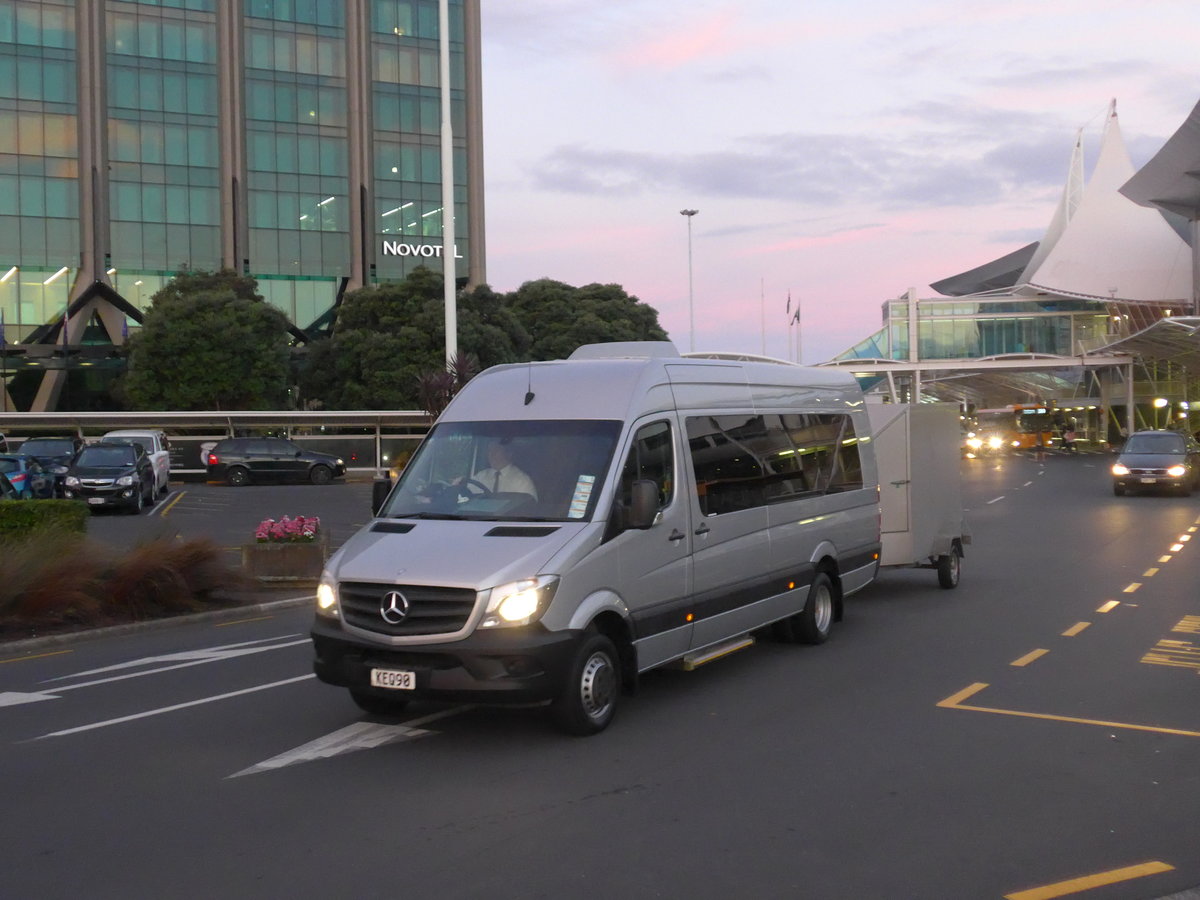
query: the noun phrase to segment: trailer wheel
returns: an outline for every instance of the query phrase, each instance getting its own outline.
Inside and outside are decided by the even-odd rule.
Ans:
[[[958,586],[960,576],[961,560],[959,549],[955,545],[949,554],[939,556],[937,560],[937,571],[939,586],[945,589],[952,589]]]

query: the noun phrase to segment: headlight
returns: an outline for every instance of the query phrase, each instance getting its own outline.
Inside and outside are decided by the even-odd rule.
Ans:
[[[1129,469],[1124,465],[1120,463],[1116,463],[1112,465],[1111,470],[1113,475],[1124,476],[1129,474]]]
[[[329,573],[324,572],[319,582],[316,593],[316,611],[318,615],[336,618],[339,616],[336,589],[332,578]]]
[[[117,478],[115,482],[116,486],[131,486],[134,482],[134,475],[125,475]]]
[[[1174,465],[1167,469],[1167,474],[1173,477],[1181,477],[1186,474],[1186,467],[1182,465]]]
[[[344,466],[344,460],[341,458],[337,458],[336,463],[339,466]]]
[[[50,471],[54,474],[64,474],[68,471],[68,467],[60,465],[54,465],[49,467]]]
[[[990,436],[987,441],[988,447],[991,449],[1000,449],[1003,445],[1003,439],[997,436]]]
[[[80,485],[80,481],[78,477],[74,476],[67,476],[65,479],[64,484],[69,487],[77,487]]]
[[[487,628],[517,626],[529,624],[541,616],[549,605],[559,582],[558,576],[540,576],[533,579],[526,579],[498,586],[491,590],[481,627]]]
[[[983,441],[979,438],[975,437],[972,437],[967,440],[967,446],[974,450],[980,449],[983,445]]]

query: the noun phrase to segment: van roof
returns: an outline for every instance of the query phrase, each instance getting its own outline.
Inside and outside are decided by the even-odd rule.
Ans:
[[[509,364],[489,368],[468,383],[442,414],[442,421],[475,421],[553,419],[586,419],[627,420],[674,408],[776,408],[818,405],[831,411],[862,403],[862,394],[852,374],[838,369],[809,368],[787,364],[680,357],[670,342],[620,342],[581,347],[567,360]]]

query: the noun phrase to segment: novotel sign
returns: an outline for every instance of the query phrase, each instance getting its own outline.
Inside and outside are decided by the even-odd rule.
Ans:
[[[442,246],[438,244],[419,244],[385,240],[382,244],[382,255],[388,256],[436,258],[442,258]],[[463,257],[455,246],[455,259],[462,259]]]

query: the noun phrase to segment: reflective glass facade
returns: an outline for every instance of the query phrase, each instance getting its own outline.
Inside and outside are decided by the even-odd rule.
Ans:
[[[53,343],[64,312],[88,318],[70,331],[70,343],[100,334],[118,345],[137,317],[81,309],[94,284],[109,286],[135,309],[144,309],[153,293],[177,270],[228,267],[257,277],[262,293],[303,330],[327,315],[342,290],[406,276],[419,263],[439,269],[443,223],[438,1],[426,0],[0,0],[0,303],[7,342]],[[451,88],[454,143],[457,276],[460,281],[483,282],[483,260],[471,257],[471,246],[482,245],[482,178],[480,154],[469,152],[480,132],[478,0],[450,0]]]

